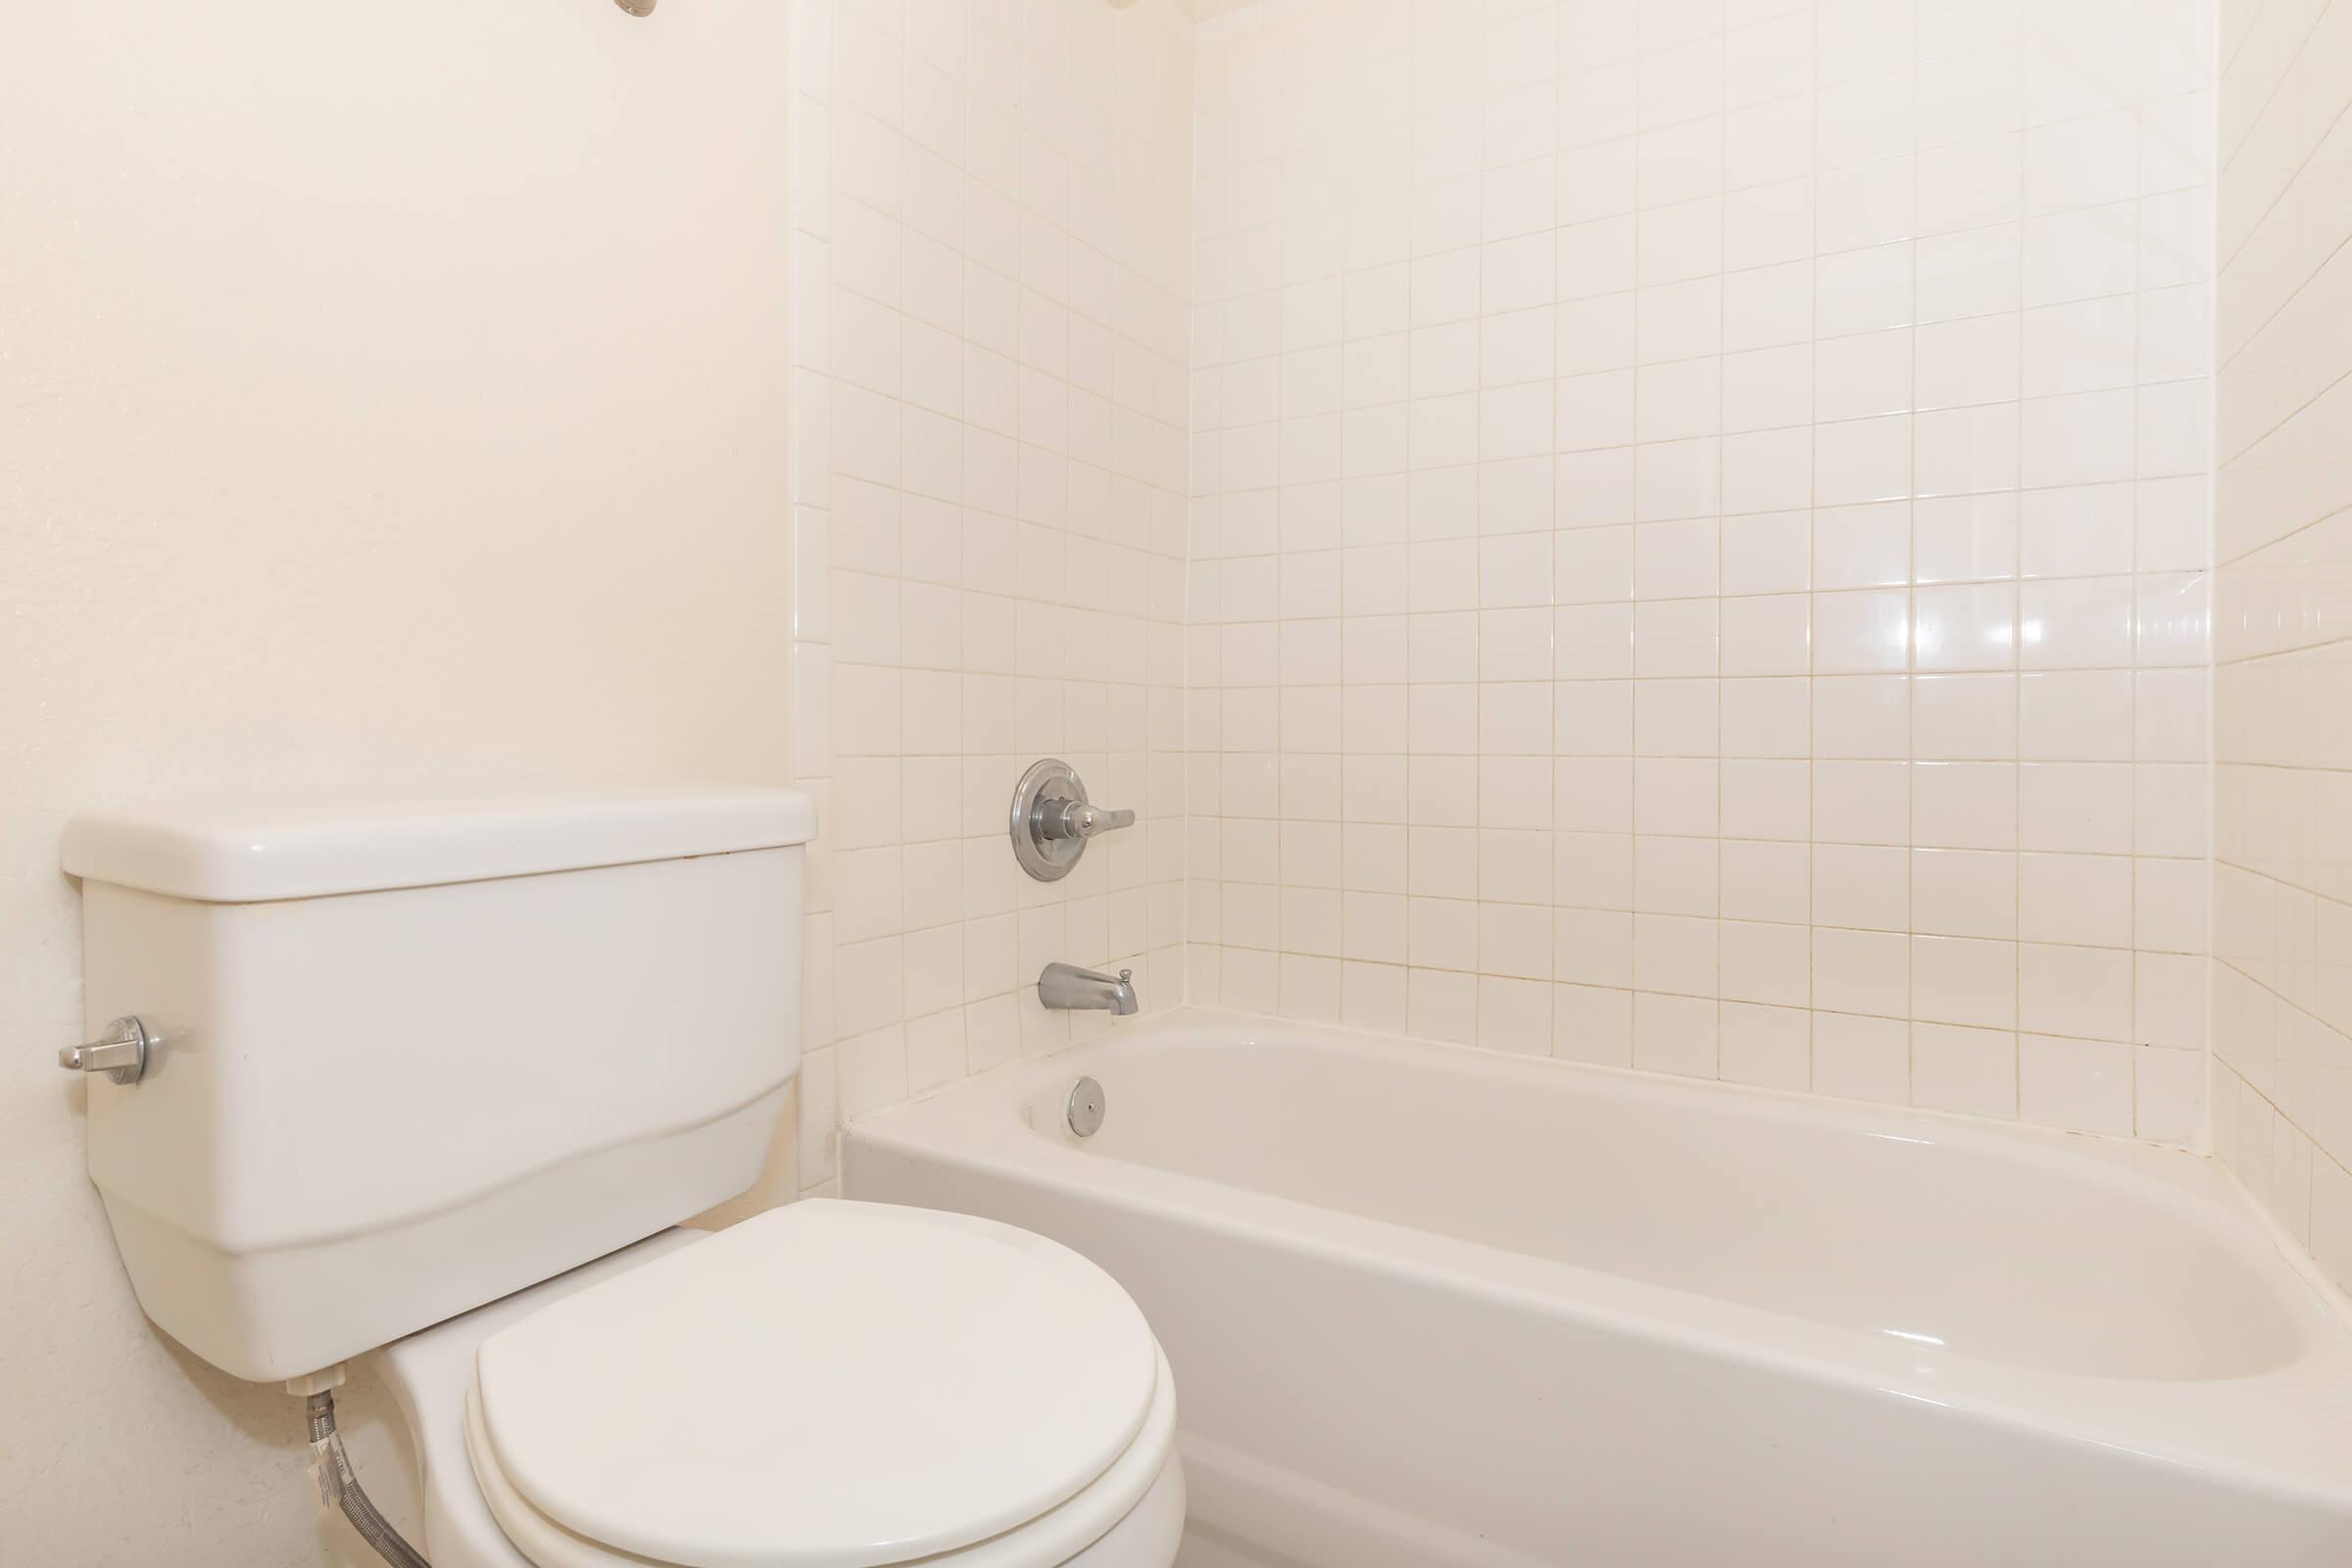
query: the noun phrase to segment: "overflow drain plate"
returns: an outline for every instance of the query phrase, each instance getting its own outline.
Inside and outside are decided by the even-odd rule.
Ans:
[[[1100,1083],[1092,1077],[1082,1077],[1072,1089],[1067,1102],[1066,1117],[1069,1128],[1079,1138],[1091,1138],[1102,1127],[1106,1108],[1104,1093]]]

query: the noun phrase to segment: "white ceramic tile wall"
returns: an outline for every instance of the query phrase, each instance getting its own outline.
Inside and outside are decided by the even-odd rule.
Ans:
[[[1068,1042],[1071,1018],[1036,1006],[1033,979],[1049,959],[1134,967],[1148,1005],[1175,1003],[1182,983],[1183,668],[1191,23],[1174,0],[1116,10],[1096,0],[798,0],[796,174],[796,771],[819,798],[825,830],[811,880],[799,1188],[818,1192],[834,1179],[837,1123],[925,1088]],[[1049,887],[1018,874],[1004,830],[1012,787],[1029,761],[1054,754],[1073,761],[1100,802],[1139,808],[1139,829],[1098,841],[1074,875]]]
[[[2352,557],[2352,4],[2341,0],[2226,0],[2222,24],[2216,649],[2216,801],[2213,1126],[2216,1150],[2341,1284],[2352,1287],[2352,645],[2345,641],[2343,593]]]
[[[2214,20],[2208,0],[1265,0],[1199,26],[1190,620],[1189,963],[1195,1000],[1500,1048],[2177,1141],[2202,1135],[2210,788],[2208,611]]]

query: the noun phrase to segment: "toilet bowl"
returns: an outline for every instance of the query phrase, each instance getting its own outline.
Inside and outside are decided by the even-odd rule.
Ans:
[[[987,1219],[889,1205],[810,1200],[712,1235],[675,1230],[386,1347],[381,1370],[407,1416],[423,1476],[423,1550],[437,1568],[1152,1568],[1172,1564],[1183,1526],[1185,1482],[1174,1448],[1175,1393],[1164,1356],[1133,1303],[1107,1274],[1057,1244]]]

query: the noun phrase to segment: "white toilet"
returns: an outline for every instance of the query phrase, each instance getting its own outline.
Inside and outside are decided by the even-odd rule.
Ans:
[[[803,852],[815,824],[805,796],[740,790],[262,820],[227,811],[79,818],[68,828],[65,868],[83,878],[87,1007],[93,1026],[136,1016],[149,1038],[140,1067],[89,1073],[89,1161],[134,1287],[149,1317],[202,1357],[248,1380],[330,1382],[342,1362],[378,1348],[423,1470],[423,1553],[436,1568],[1169,1568],[1185,1514],[1172,1378],[1141,1312],[1107,1274],[1060,1245],[992,1221],[912,1208],[830,1201],[795,1203],[712,1235],[668,1229],[754,1183],[798,1061]]]

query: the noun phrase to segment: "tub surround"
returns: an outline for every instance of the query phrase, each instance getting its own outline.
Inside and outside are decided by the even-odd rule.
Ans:
[[[1178,0],[902,7],[798,0],[790,82],[801,156],[794,176],[796,456],[793,706],[797,781],[822,800],[826,825],[811,876],[809,1057],[801,1156],[757,1200],[829,1190],[838,1124],[930,1088],[1086,1037],[1035,1000],[1037,976],[1049,961],[1133,973],[1146,1006],[1168,1007],[1182,995],[1184,792],[1183,649],[1193,24]],[[1134,827],[1104,835],[1067,877],[1045,887],[1023,876],[1005,840],[1005,808],[1025,769],[1045,757],[1073,763],[1097,801],[1139,812]]]
[[[1285,1017],[2104,1133],[2194,1144],[2203,1134],[2209,763],[2207,612],[2214,15],[2204,3],[1400,6],[1374,0],[1267,0],[1199,28],[1194,519],[1190,595],[1192,1001]]]
[[[1834,20],[1815,7],[1395,7],[1354,0],[1241,4],[1195,24],[1169,0],[963,20],[960,39],[810,0],[793,100],[810,157],[796,170],[796,385],[802,389],[795,672],[801,780],[830,808],[812,889],[813,1056],[795,1191],[827,1190],[837,1127],[933,1086],[1083,1037],[1094,1027],[1035,1006],[1029,982],[1047,960],[1136,969],[1144,998],[2199,1147],[2206,1136],[2210,748],[2207,614],[2214,39],[2212,0],[2140,0],[2094,16],[1941,0]],[[1006,887],[998,799],[1023,764],[1059,750],[1142,818],[1100,867],[1043,894]]]
[[[2352,886],[2341,859],[2352,820],[2342,715],[2352,711],[2352,678],[2334,600],[2352,555],[2352,400],[2346,396],[2352,354],[2341,325],[2352,275],[2352,204],[2345,195],[2352,158],[2343,112],[2352,99],[2352,16],[2342,7],[2264,7],[2233,0],[2224,5],[2221,125],[2215,736],[2218,749],[2215,865],[2213,1148],[2339,1281],[2352,1282],[2352,1003],[2340,980],[2352,962]]]

